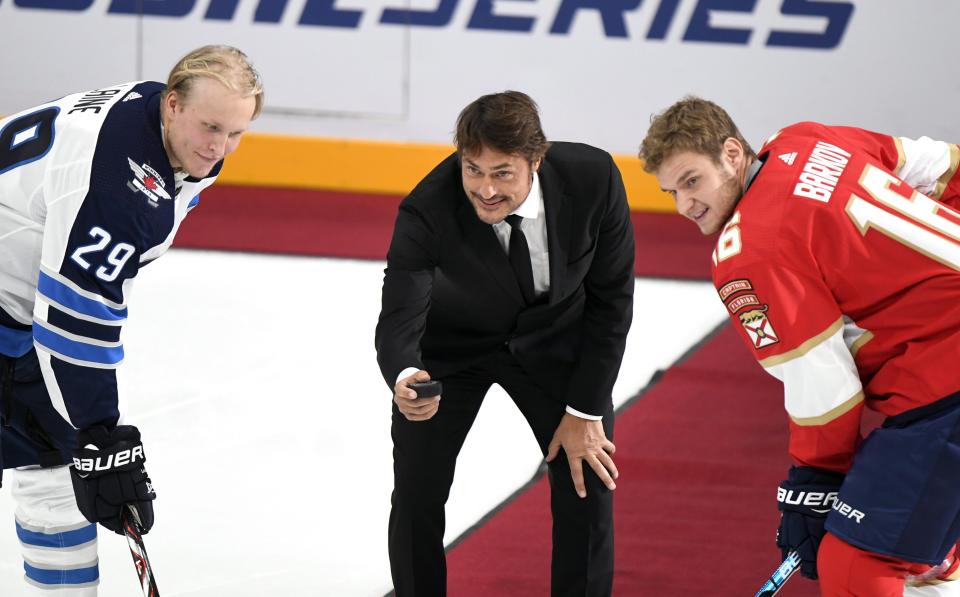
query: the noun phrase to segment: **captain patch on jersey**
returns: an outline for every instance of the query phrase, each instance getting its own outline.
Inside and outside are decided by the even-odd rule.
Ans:
[[[767,315],[768,305],[763,303],[754,292],[754,286],[749,279],[742,278],[733,280],[718,287],[718,294],[732,315],[736,315],[753,343],[754,347],[758,349],[778,343],[779,339]]]

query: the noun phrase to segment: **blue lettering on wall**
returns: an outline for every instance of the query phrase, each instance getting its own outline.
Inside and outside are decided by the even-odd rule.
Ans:
[[[609,37],[628,37],[627,30],[623,13],[637,9],[642,0],[563,0],[550,30],[554,34],[567,34],[577,11],[584,9],[600,10],[605,34]]]
[[[719,27],[711,24],[711,13],[724,12],[754,15],[758,0],[697,0],[688,23],[676,23],[680,0],[645,0],[653,17],[645,36],[646,40],[665,40],[672,27],[685,27],[682,41],[747,45],[756,29],[751,27]],[[499,14],[497,0],[437,0],[433,9],[400,8],[401,0],[393,0],[394,6],[384,8],[376,22],[380,24],[438,28],[450,26],[458,8],[471,11],[466,29],[530,34],[541,17]],[[823,30],[818,32],[771,29],[765,42],[766,47],[785,47],[830,50],[840,45],[852,19],[855,1],[849,0],[781,0],[780,14],[785,17],[818,17],[826,21]],[[550,35],[569,35],[576,17],[583,11],[592,11],[600,16],[605,36],[609,38],[628,38],[627,15],[638,10],[644,0],[561,0],[549,29]],[[117,14],[182,18],[192,14],[198,2],[206,3],[203,20],[231,21],[236,17],[240,0],[111,0],[107,12]],[[298,25],[358,29],[365,9],[337,8],[337,0],[306,0]],[[95,0],[12,0],[17,8],[78,12],[87,11]],[[259,0],[253,16],[254,23],[281,23],[289,0]],[[515,3],[535,3],[539,0],[510,0]]]
[[[235,14],[239,0],[211,0],[204,17],[205,19],[214,20],[232,20]]]
[[[468,29],[496,30],[507,31],[528,32],[532,30],[535,20],[531,17],[509,16],[493,14],[493,0],[477,0],[473,13],[467,25]],[[521,0],[528,2],[536,0]]]
[[[712,27],[709,23],[710,11],[723,11],[752,13],[756,4],[756,0],[700,0],[693,13],[683,38],[686,41],[698,41],[737,44],[747,44],[752,33],[752,29]]]
[[[680,0],[662,0],[654,17],[647,35],[647,39],[664,39],[671,23],[673,19]]]
[[[154,16],[182,17],[190,13],[194,6],[196,0],[153,0],[149,1],[131,0],[112,0],[108,12],[115,14],[138,14]]]
[[[83,11],[88,9],[92,4],[94,0],[14,0],[14,4],[19,7],[26,8],[55,10],[72,11]]]
[[[823,33],[807,33],[772,30],[767,40],[767,46],[798,47],[830,49],[838,46],[845,32],[854,10],[854,5],[849,2],[827,2],[812,0],[784,0],[781,11],[785,15],[820,16],[827,18],[827,25]]]
[[[436,27],[443,27],[450,23],[455,9],[459,0],[441,0],[434,11],[392,8],[385,8],[380,19],[380,23]]]
[[[348,28],[357,28],[363,11],[359,10],[338,9],[334,6],[335,0],[308,0],[299,21],[300,25],[315,25]]]

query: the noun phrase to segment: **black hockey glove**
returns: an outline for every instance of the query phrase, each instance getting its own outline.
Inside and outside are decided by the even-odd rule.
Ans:
[[[154,523],[153,500],[157,497],[144,467],[145,458],[138,428],[131,426],[118,426],[110,432],[102,425],[79,431],[78,447],[73,453],[73,463],[71,475],[78,506],[82,514],[92,523],[98,523],[119,534],[123,534],[121,516],[126,504],[130,504],[137,512],[142,532],[147,533]]]
[[[788,479],[780,484],[777,494],[778,508],[782,513],[777,535],[777,546],[781,548],[782,556],[785,559],[790,551],[796,550],[801,560],[801,575],[811,579],[817,579],[817,552],[825,531],[824,526],[828,514],[837,498],[837,493],[845,475],[812,467],[793,467],[789,470]]]

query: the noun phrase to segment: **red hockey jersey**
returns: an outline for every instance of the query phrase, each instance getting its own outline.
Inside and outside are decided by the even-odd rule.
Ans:
[[[856,449],[863,406],[891,416],[935,401],[960,390],[960,214],[948,205],[960,206],[960,176],[955,176],[960,156],[957,146],[924,138],[916,140],[888,136],[854,128],[801,123],[780,130],[758,152],[764,162],[721,233],[713,257],[715,286],[736,326],[765,370],[784,382],[785,406],[790,418],[790,453],[798,464],[846,472]]]

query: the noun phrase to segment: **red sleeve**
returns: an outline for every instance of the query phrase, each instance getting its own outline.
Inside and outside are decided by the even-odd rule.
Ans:
[[[845,472],[849,467],[859,440],[859,424],[863,403],[862,387],[853,358],[844,340],[844,321],[839,308],[808,253],[799,247],[787,258],[748,246],[750,230],[743,231],[742,252],[724,258],[722,250],[718,251],[718,262],[713,274],[719,295],[740,335],[765,370],[783,382],[785,408],[790,418],[790,454],[798,464]],[[739,218],[737,213],[721,234],[721,248],[725,238],[739,233]]]

